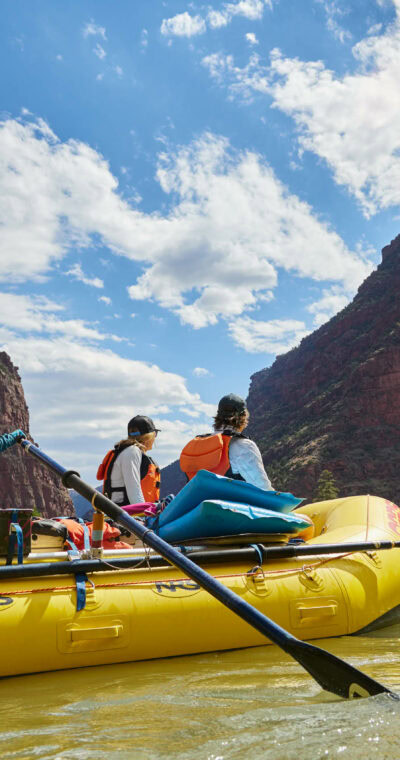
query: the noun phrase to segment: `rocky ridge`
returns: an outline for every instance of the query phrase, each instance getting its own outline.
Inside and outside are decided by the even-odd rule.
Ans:
[[[45,517],[74,514],[72,503],[68,491],[55,476],[36,460],[16,445],[0,454],[0,485],[1,489],[0,508],[16,507],[35,508]],[[29,413],[17,367],[15,367],[7,353],[0,351],[0,434],[21,428],[32,441],[29,431]]]

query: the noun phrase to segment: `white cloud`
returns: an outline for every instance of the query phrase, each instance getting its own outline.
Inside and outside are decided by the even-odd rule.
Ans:
[[[0,293],[1,307],[0,324],[3,328],[3,339],[5,334],[9,335],[11,331],[34,333],[38,332],[50,335],[59,334],[73,338],[84,339],[94,341],[102,341],[108,338],[117,337],[103,334],[83,321],[75,319],[71,320],[61,319],[59,315],[65,309],[59,304],[55,303],[44,297],[32,297],[3,292]]]
[[[300,129],[300,141],[302,148],[314,152],[326,161],[333,171],[336,182],[347,187],[360,202],[366,215],[400,203],[400,92],[398,86],[400,75],[400,24],[398,19],[385,35],[368,37],[352,49],[359,62],[359,71],[339,79],[321,63],[305,63],[283,59],[279,54],[274,57],[272,66],[276,79],[272,89],[275,105],[293,117]]]
[[[87,23],[84,27],[82,32],[84,37],[93,36],[100,36],[103,40],[107,41],[106,29],[96,24],[92,21]]]
[[[192,16],[186,11],[169,18],[162,21],[161,32],[164,36],[181,36],[189,37],[206,33],[207,25],[212,29],[217,29],[228,25],[235,16],[241,16],[253,21],[262,19],[265,7],[272,8],[272,0],[237,0],[237,2],[223,4],[221,10],[210,9],[205,18],[199,15]],[[249,35],[253,37],[256,35]]]
[[[223,86],[227,86],[231,98],[238,96],[250,101],[256,92],[267,95],[271,92],[271,87],[269,71],[267,67],[260,63],[260,55],[253,53],[247,64],[242,68],[235,65],[233,56],[220,53],[214,53],[206,56],[202,60],[202,65],[208,69],[210,76]]]
[[[117,76],[121,78],[123,75],[123,70],[121,66],[117,65],[114,68],[114,70],[117,75]]]
[[[310,207],[289,192],[266,163],[256,153],[233,151],[226,139],[210,134],[204,135],[189,146],[161,154],[157,176],[161,189],[171,198],[169,212],[146,214],[136,209],[118,193],[118,183],[101,155],[84,143],[72,140],[62,143],[44,122],[25,124],[9,118],[0,127],[0,243],[1,247],[0,278],[10,281],[31,280],[42,276],[73,247],[82,249],[93,245],[93,236],[111,251],[144,265],[144,272],[128,290],[133,299],[153,299],[179,316],[182,321],[197,327],[215,323],[218,319],[239,316],[245,309],[254,308],[260,300],[271,298],[271,290],[276,284],[278,267],[315,280],[343,284],[348,290],[357,287],[370,270],[361,253],[348,250],[339,236],[316,217]],[[84,277],[92,286],[98,278],[86,278],[79,266],[70,270],[75,277]]]
[[[148,44],[148,33],[147,29],[143,29],[141,33],[140,39],[140,43],[143,50],[147,48]]]
[[[279,50],[272,51],[270,65],[263,65],[258,56],[253,55],[245,67],[237,67],[232,56],[215,53],[204,58],[203,62],[214,79],[228,88],[231,97],[240,96],[250,100],[256,91],[272,97],[274,106],[293,118],[298,128],[300,149],[311,151],[324,160],[332,171],[336,182],[346,187],[360,203],[366,216],[400,203],[400,91],[398,85],[400,78],[400,3],[396,0],[396,19],[380,36],[379,27],[351,49],[357,66],[354,72],[338,76],[320,61],[305,62],[298,59],[285,58]]]
[[[162,317],[151,315],[150,318],[151,321],[157,324],[161,325],[165,324],[165,319]]]
[[[209,370],[205,368],[199,367],[195,367],[192,372],[196,377],[201,377],[208,376],[211,374]]]
[[[103,60],[106,56],[107,54],[103,47],[102,47],[98,42],[93,50],[93,51],[97,57],[101,60]]]
[[[382,24],[380,23],[378,23],[372,26],[367,30],[367,34],[370,35],[375,35],[380,33],[382,29]]]
[[[161,34],[165,36],[170,36],[191,37],[196,35],[203,34],[206,30],[206,25],[204,20],[198,15],[192,16],[186,11],[168,19],[163,19],[161,27]]]
[[[254,46],[259,44],[259,42],[255,34],[253,33],[247,33],[245,36],[250,45]]]
[[[323,289],[321,298],[317,301],[307,306],[307,311],[314,315],[314,324],[317,328],[323,324],[349,303],[350,299],[349,295],[343,291],[340,287],[332,287],[331,289]]]
[[[254,153],[232,153],[226,140],[207,134],[189,148],[183,148],[175,155],[164,155],[157,176],[163,189],[179,199],[168,219],[159,220],[159,231],[163,230],[162,249],[157,242],[156,224],[153,224],[153,238],[145,243],[153,263],[129,290],[131,297],[139,299],[155,298],[163,306],[177,312],[183,321],[197,327],[215,323],[218,318],[239,315],[246,309],[254,307],[260,298],[270,297],[270,290],[276,283],[276,266],[319,280],[338,280],[353,288],[366,276],[370,269],[360,257],[349,251],[335,233],[313,216],[311,208],[294,196],[278,181],[271,168]],[[184,293],[194,288],[200,293],[190,304],[184,301]]]
[[[239,0],[235,3],[224,3],[221,11],[215,11],[211,10],[208,14],[208,20],[211,27],[216,28],[223,26],[231,22],[232,18],[236,16],[242,16],[253,21],[262,19],[263,14],[266,6],[272,9],[272,0]]]
[[[96,277],[92,278],[87,277],[84,273],[79,263],[75,263],[69,270],[65,272],[65,275],[71,276],[76,280],[81,282],[84,284],[97,288],[104,288],[104,283],[101,279]]]
[[[349,13],[349,8],[344,9],[338,5],[336,0],[316,0],[323,6],[327,16],[327,28],[339,42],[343,44],[349,41],[352,37],[351,33],[340,25],[338,19],[339,19],[345,16]]]
[[[100,296],[98,299],[98,301],[105,303],[107,305],[111,305],[112,301],[110,297],[104,296]]]
[[[297,345],[309,332],[306,328],[304,322],[296,320],[282,320],[260,321],[254,320],[248,317],[242,317],[229,324],[229,331],[234,342],[246,351],[250,353],[267,353],[275,355],[284,353]]]
[[[210,10],[207,16],[207,20],[209,25],[212,29],[215,29],[226,26],[229,22],[229,18],[227,14],[220,11]]]

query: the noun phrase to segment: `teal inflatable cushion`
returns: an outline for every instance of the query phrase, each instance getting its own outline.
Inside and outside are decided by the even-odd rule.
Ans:
[[[157,531],[161,538],[171,543],[200,538],[208,538],[226,535],[236,535],[244,533],[259,534],[272,534],[277,533],[296,534],[305,528],[309,527],[309,523],[301,515],[285,514],[263,508],[217,500],[204,500],[201,504],[172,522],[165,525]]]
[[[159,522],[160,527],[177,519],[193,509],[205,500],[214,499],[255,506],[287,514],[304,500],[287,493],[263,490],[249,483],[228,478],[201,469],[183,488],[160,515]]]

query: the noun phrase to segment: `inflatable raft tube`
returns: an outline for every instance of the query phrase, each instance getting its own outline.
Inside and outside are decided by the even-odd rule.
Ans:
[[[200,470],[193,479],[188,482],[161,514],[159,518],[159,526],[161,527],[181,517],[192,510],[205,500],[219,500],[263,508],[282,513],[289,513],[304,500],[289,493],[284,493],[264,490],[244,481],[240,481],[224,477],[205,470]]]
[[[71,574],[16,578],[0,575],[0,676],[133,661],[264,645],[268,640],[173,567],[147,567],[142,554],[133,551],[132,556],[138,559],[137,567],[116,571],[87,572],[85,606],[77,611],[77,587],[71,563]],[[317,534],[306,545],[342,543],[342,553],[285,559],[266,559],[259,570],[254,573],[254,560],[229,552],[224,560],[224,550],[218,553],[218,560],[203,562],[208,572],[296,637],[307,640],[347,635],[398,621],[400,609],[400,590],[399,577],[400,549],[350,553],[345,549],[350,541],[400,541],[400,509],[382,498],[370,496],[356,496],[301,507],[295,515],[306,515],[313,520]]]
[[[217,537],[222,535],[255,534],[288,534],[295,535],[309,527],[310,521],[301,515],[289,514],[284,514],[267,509],[241,504],[212,499],[203,501],[195,508],[173,521],[159,528],[156,532],[165,540],[171,543],[183,542],[188,539]]]

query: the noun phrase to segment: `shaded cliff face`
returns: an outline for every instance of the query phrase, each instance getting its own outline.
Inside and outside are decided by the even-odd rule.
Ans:
[[[327,323],[302,341],[299,347],[277,358],[271,367],[252,375],[248,399],[251,420],[247,431],[260,447],[267,471],[281,480],[280,486],[307,498],[312,497],[319,474],[325,468],[332,471],[341,495],[371,492],[400,504],[400,234],[382,253],[382,264],[362,284],[353,302]]]
[[[23,451],[20,446],[16,445],[10,449],[0,454],[0,507],[35,508],[44,516],[49,517],[59,515],[74,514],[72,503],[68,493],[57,477],[52,475],[47,469],[31,456]],[[29,434],[29,415],[19,374],[7,353],[0,351],[0,434],[20,428],[32,440]]]

